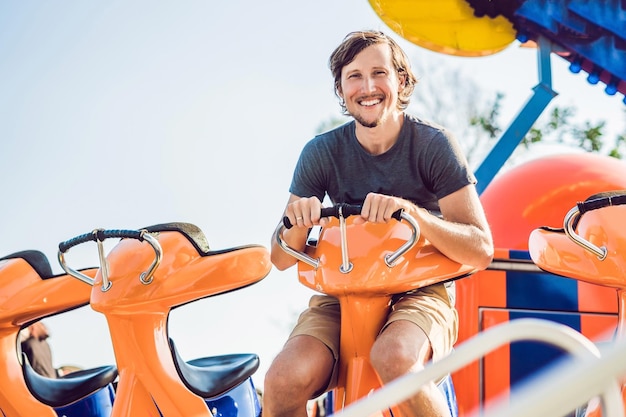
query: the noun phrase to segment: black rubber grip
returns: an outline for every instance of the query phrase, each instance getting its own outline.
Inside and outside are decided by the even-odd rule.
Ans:
[[[59,252],[63,253],[67,252],[71,248],[80,244],[92,241],[96,241],[96,235],[92,232],[90,232],[70,239],[64,242],[59,243]]]
[[[586,212],[606,207],[626,204],[626,190],[621,190],[619,191],[615,191],[599,193],[592,196],[583,202],[579,202],[577,205],[581,214],[587,213]]]
[[[362,205],[357,205],[342,203],[334,206],[321,209],[321,217],[332,217],[339,218],[341,214],[345,218],[354,215],[359,215],[362,210]],[[393,218],[401,222],[403,209],[400,209],[392,214],[392,218]],[[283,219],[283,224],[285,228],[289,229],[293,226],[286,215]]]
[[[99,229],[94,231],[72,238],[64,242],[59,243],[59,250],[61,253],[65,253],[71,248],[84,243],[92,241],[103,241],[109,238],[130,238],[142,241],[144,240],[143,235],[143,231],[133,230],[107,230]]]

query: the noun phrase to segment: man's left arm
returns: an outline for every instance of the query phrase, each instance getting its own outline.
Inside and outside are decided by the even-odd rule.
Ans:
[[[492,235],[481,203],[474,185],[468,185],[439,200],[439,205],[442,216],[441,218],[430,213],[425,209],[412,205],[409,211],[419,223],[422,235],[440,251],[449,258],[457,262],[473,266],[479,269],[484,269],[492,262],[494,252]]]

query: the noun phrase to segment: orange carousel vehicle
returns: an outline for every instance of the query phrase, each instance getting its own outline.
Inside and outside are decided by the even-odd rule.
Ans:
[[[253,353],[238,353],[206,357],[185,361],[180,356],[168,332],[168,318],[172,309],[197,300],[235,290],[258,282],[270,272],[271,265],[267,249],[259,245],[248,245],[211,251],[202,231],[194,225],[186,223],[167,223],[136,230],[95,230],[59,244],[59,259],[64,270],[75,278],[91,285],[90,306],[106,317],[119,375],[111,417],[146,416],[165,416],[170,417],[238,415],[249,417],[259,417],[260,405],[251,377],[259,367],[259,357]],[[66,259],[67,252],[73,247],[88,242],[97,242],[101,265],[94,279],[70,267]],[[108,239],[120,239],[107,255],[103,243]]]
[[[475,338],[517,320],[521,322],[536,321],[558,324],[553,330],[569,330],[561,336],[590,342],[592,351],[597,351],[596,345],[613,342],[615,330],[621,327],[624,270],[610,261],[608,274],[601,276],[581,270],[579,275],[568,276],[563,272],[532,261],[528,244],[530,235],[543,226],[561,227],[572,206],[593,194],[626,188],[626,163],[614,158],[590,154],[569,154],[542,157],[511,169],[495,179],[481,197],[494,237],[497,255],[486,270],[476,271],[448,260],[426,241],[412,235],[417,228],[409,219],[384,225],[370,224],[352,225],[346,211],[339,215],[336,207],[322,214],[340,217],[312,238],[305,252],[298,252],[280,242],[282,229],[277,230],[277,238],[283,249],[298,259],[298,278],[302,284],[316,291],[338,297],[342,307],[340,386],[315,406],[316,415],[329,415],[354,405],[361,405],[366,398],[382,404],[390,403],[372,395],[381,385],[368,361],[369,350],[384,319],[392,294],[447,280],[456,280],[457,296],[456,302],[460,320],[458,348]],[[489,410],[491,405],[506,400],[516,388],[567,354],[564,344],[547,342],[528,336],[498,345],[479,358],[451,371],[452,384],[442,387],[448,397],[452,416],[474,416]],[[626,226],[622,205],[621,212],[616,208],[610,220],[616,225]],[[573,411],[571,416],[596,415],[599,411],[584,406]],[[612,254],[623,257],[620,239],[612,238]],[[392,407],[381,412],[385,416],[400,416],[399,411]],[[581,221],[578,227],[588,227],[589,232],[597,230]],[[349,415],[358,415],[356,407],[351,407]],[[359,411],[374,409],[364,405]],[[561,258],[551,251],[553,260]],[[391,394],[397,386],[386,391]]]
[[[580,153],[546,156],[525,163],[499,175],[480,196],[493,233],[496,255],[490,267],[471,276],[457,281],[457,307],[460,319],[459,345],[487,329],[519,318],[535,318],[548,320],[567,325],[598,344],[611,342],[618,323],[618,313],[621,303],[609,277],[606,282],[590,279],[570,279],[534,263],[529,252],[529,238],[534,230],[544,226],[563,227],[564,219],[573,206],[598,193],[626,189],[626,162],[614,158],[593,154]],[[497,349],[476,362],[453,373],[460,415],[466,415],[478,409],[485,409],[493,399],[508,398],[513,388],[563,355],[560,349],[532,342],[516,342]],[[615,225],[626,226],[626,218],[615,218]]]
[[[614,334],[615,340],[624,338],[626,327],[626,189],[592,195],[575,205],[567,214],[561,227],[543,227],[532,231],[529,240],[529,251],[534,263],[543,270],[578,281],[611,289],[617,296],[617,326],[609,335]],[[589,407],[586,415],[601,415],[599,407]],[[626,410],[626,390],[622,382],[622,401]]]
[[[394,214],[395,221],[389,224],[366,223],[354,225],[350,216],[360,214],[361,206],[341,204],[322,209],[322,217],[332,217],[331,222],[320,230],[319,236],[309,238],[309,243],[305,252],[299,252],[288,246],[281,237],[284,229],[291,226],[287,218],[277,230],[275,237],[282,249],[298,260],[298,276],[300,283],[317,292],[335,297],[340,301],[341,318],[338,386],[325,397],[323,412],[316,408],[315,413],[323,415],[334,414],[364,398],[381,387],[381,381],[370,363],[369,354],[375,340],[386,320],[393,295],[429,285],[460,278],[476,272],[472,267],[455,262],[444,256],[420,235],[418,224],[411,216],[400,211]],[[437,383],[447,400],[451,415],[457,416],[456,398],[449,374]],[[399,417],[403,415],[397,406],[381,411],[381,416]]]
[[[35,372],[24,353],[19,352],[19,335],[21,330],[42,319],[87,305],[91,291],[91,287],[66,274],[53,274],[49,261],[42,252],[35,250],[24,250],[0,258],[0,353],[3,365],[0,369],[0,415],[8,417],[23,417],[27,416],[50,417],[62,416],[71,417],[105,417],[110,414],[113,398],[113,382],[117,376],[117,368],[112,365],[83,370],[56,378],[42,376]],[[93,268],[80,271],[84,276],[93,277],[98,269]]]

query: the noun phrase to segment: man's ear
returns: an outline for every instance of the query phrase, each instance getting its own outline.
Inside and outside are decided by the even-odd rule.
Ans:
[[[400,90],[404,89],[406,85],[406,83],[407,75],[404,73],[398,73],[399,83]]]
[[[341,98],[342,99],[344,99],[342,90],[340,85],[337,85],[335,88],[337,96]]]

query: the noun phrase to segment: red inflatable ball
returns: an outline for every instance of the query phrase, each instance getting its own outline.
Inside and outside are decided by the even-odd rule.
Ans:
[[[528,250],[528,238],[531,231],[540,226],[562,227],[565,214],[580,201],[583,201],[592,195],[600,192],[626,189],[626,162],[612,157],[589,153],[552,155],[526,162],[497,176],[482,193],[481,198],[493,235],[495,247],[522,250]]]

